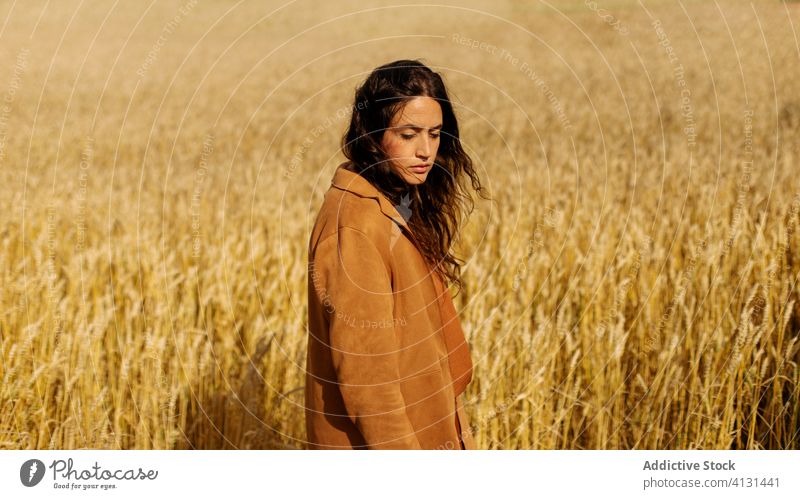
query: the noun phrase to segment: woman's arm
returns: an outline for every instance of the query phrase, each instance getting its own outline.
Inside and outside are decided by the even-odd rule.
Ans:
[[[399,348],[394,328],[392,289],[386,267],[377,248],[364,233],[355,228],[341,227],[338,234],[321,243],[316,252],[314,266],[317,282],[330,304],[326,308],[330,322],[330,344],[333,363],[346,409],[371,449],[421,449],[420,444],[406,412],[406,406],[399,384],[400,374],[397,360]]]

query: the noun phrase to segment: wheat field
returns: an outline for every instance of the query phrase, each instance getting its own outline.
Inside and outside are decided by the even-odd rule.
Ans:
[[[303,409],[308,233],[341,154],[339,139],[349,118],[353,90],[375,66],[397,59],[418,57],[444,75],[459,118],[462,141],[492,199],[477,199],[456,245],[467,287],[455,298],[476,368],[464,402],[480,449],[800,449],[800,180],[800,4],[788,2],[604,1],[395,3],[182,1],[129,2],[72,1],[0,2],[0,270],[0,407],[0,449],[185,449],[306,448]]]

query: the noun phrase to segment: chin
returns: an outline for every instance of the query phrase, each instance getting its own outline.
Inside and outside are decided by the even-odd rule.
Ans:
[[[419,185],[424,183],[430,173],[430,169],[424,174],[416,174],[402,167],[394,166],[394,172],[408,184],[411,185]]]
[[[419,185],[425,182],[427,178],[427,174],[423,176],[422,175],[418,176],[412,174],[405,177],[406,184],[407,183],[411,185]]]

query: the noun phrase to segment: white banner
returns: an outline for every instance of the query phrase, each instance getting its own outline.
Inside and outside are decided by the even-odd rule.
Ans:
[[[730,497],[763,498],[800,497],[800,451],[482,451],[454,452],[400,451],[119,451],[80,450],[74,451],[0,451],[2,498],[69,497],[161,497],[188,493],[211,497],[231,497],[235,494],[263,497],[385,498],[470,497],[488,498],[512,494],[527,497],[553,497],[583,493],[587,497]]]

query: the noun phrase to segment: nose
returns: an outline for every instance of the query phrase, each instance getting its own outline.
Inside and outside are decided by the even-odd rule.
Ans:
[[[421,159],[426,160],[430,157],[431,153],[431,139],[426,135],[428,134],[423,134],[423,137],[421,141],[418,145],[417,156]]]

